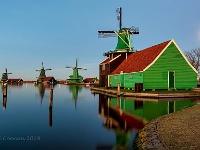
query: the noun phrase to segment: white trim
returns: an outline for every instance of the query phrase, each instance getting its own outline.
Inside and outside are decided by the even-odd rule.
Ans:
[[[175,45],[183,57],[191,68],[197,73],[199,72],[191,65],[191,64],[185,56],[183,52],[182,52],[180,48],[174,40],[173,38],[171,41],[174,42]]]
[[[176,47],[179,51],[185,60],[188,64],[193,70],[194,71],[197,73],[199,72],[190,64],[188,60],[183,53],[177,44],[174,40],[173,38],[162,51],[154,60],[153,62],[146,67],[143,71],[145,71],[153,65],[164,52],[172,42],[174,43]]]
[[[109,57],[108,57],[101,62],[100,65],[109,63],[121,56],[121,54],[117,56],[112,59],[110,57],[111,60],[107,62],[103,63],[106,59],[109,59]]]
[[[143,71],[137,71],[139,72],[135,72],[123,73],[123,75],[134,73],[143,73]],[[118,74],[110,74],[111,76],[116,75],[120,75]]]
[[[153,62],[148,65],[143,71],[145,71],[153,65],[164,52],[171,43],[173,41],[171,40],[167,45],[161,52],[153,61]]]
[[[110,75],[108,75],[108,87],[110,87]]]

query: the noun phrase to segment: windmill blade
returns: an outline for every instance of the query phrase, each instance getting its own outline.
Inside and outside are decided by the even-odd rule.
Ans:
[[[132,34],[139,34],[139,29],[140,28],[136,27],[133,26],[129,29]]]
[[[114,31],[98,31],[98,37],[101,38],[113,37],[117,37],[117,36]]]
[[[73,68],[75,67],[67,66],[64,68]]]
[[[40,70],[35,70],[38,71],[42,71]]]
[[[44,69],[44,66],[42,61],[42,69]]]
[[[78,68],[77,69],[82,70],[86,70],[88,69],[82,68]]]
[[[7,68],[5,68],[5,74],[11,74],[13,73],[8,73],[7,70]]]
[[[49,68],[50,69],[44,69],[47,70],[53,70]]]

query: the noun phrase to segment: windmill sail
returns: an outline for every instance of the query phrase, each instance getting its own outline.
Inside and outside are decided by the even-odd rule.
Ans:
[[[131,38],[133,35],[134,34],[139,34],[139,29],[138,27],[134,27],[134,26],[130,28],[122,28],[122,9],[121,7],[116,10],[117,15],[117,19],[119,22],[119,31],[111,30],[113,31],[105,31],[107,30],[98,31],[98,37],[102,38],[113,37],[118,37],[118,42],[114,52],[129,52],[133,51],[133,49],[131,43]]]

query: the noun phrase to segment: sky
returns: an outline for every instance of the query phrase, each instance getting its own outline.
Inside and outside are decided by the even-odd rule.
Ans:
[[[11,74],[8,78],[21,78],[24,80],[35,80],[39,74],[36,70],[41,69],[42,61],[45,68],[51,68],[52,70],[46,71],[46,76],[53,76],[56,80],[67,80],[72,73],[72,69],[64,67],[69,66],[74,67],[76,58],[78,58],[78,67],[86,68],[86,71],[78,71],[84,78],[89,77],[99,77],[99,63],[105,59],[103,53],[115,48],[117,44],[117,37],[102,38],[98,38],[98,30],[119,30],[116,12],[117,8],[122,7],[122,27],[130,27],[134,26],[139,27],[140,34],[133,37],[132,44],[135,50],[141,50],[146,48],[169,40],[174,39],[183,52],[200,47],[200,1],[198,0],[135,0],[0,0],[0,74],[4,73],[6,67]]]

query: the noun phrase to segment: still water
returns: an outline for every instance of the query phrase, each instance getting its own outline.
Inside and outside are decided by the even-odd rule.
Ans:
[[[146,123],[153,119],[162,115],[177,111],[183,108],[195,105],[196,102],[188,100],[178,101],[174,102],[173,100],[160,102],[126,100],[121,98],[112,98],[105,95],[93,94],[91,93],[90,89],[83,86],[63,85],[57,85],[53,87],[46,85],[22,84],[24,85],[7,85],[7,89],[2,87],[2,102],[1,100],[2,109],[0,109],[0,149],[7,150],[22,149],[53,150],[58,149],[65,150],[83,150],[122,149],[131,149],[133,141],[138,131],[144,127]]]

